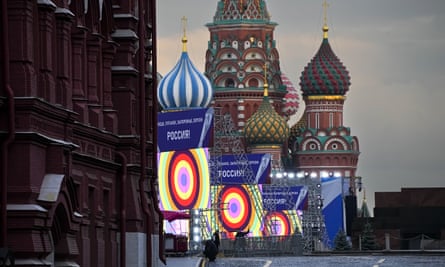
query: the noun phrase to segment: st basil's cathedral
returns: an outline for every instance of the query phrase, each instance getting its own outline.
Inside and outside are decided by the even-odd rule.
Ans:
[[[307,173],[315,173],[320,177],[334,175],[341,177],[356,177],[356,172],[359,154],[359,144],[357,136],[351,136],[351,129],[343,125],[343,107],[350,84],[350,77],[346,68],[331,48],[328,38],[329,29],[325,18],[322,30],[322,40],[319,49],[301,73],[299,79],[302,99],[305,103],[305,111],[297,113],[300,99],[298,92],[280,67],[280,57],[273,31],[278,24],[272,21],[264,0],[223,0],[217,2],[217,8],[212,22],[206,25],[210,33],[210,37],[205,55],[205,76],[209,79],[213,89],[213,99],[210,106],[220,109],[223,114],[229,113],[240,136],[243,140],[247,152],[267,152],[272,154],[272,164],[274,169],[289,170],[297,170]],[[208,104],[209,90],[205,85],[200,92],[194,91],[191,95],[197,98],[205,96]],[[230,154],[230,147],[224,147],[223,151]],[[355,190],[355,184],[351,178],[351,190]],[[159,95],[165,93],[160,85]],[[303,114],[299,119],[296,114]],[[198,99],[194,102],[204,101]]]
[[[351,223],[356,214],[356,190],[360,189],[361,180],[356,175],[358,159],[360,153],[358,138],[351,135],[351,129],[343,125],[343,107],[350,84],[350,77],[346,68],[329,45],[326,9],[328,4],[324,1],[324,21],[321,44],[318,50],[299,76],[301,95],[280,68],[280,56],[274,36],[274,30],[278,24],[272,21],[265,0],[222,0],[217,2],[217,8],[212,22],[206,25],[210,33],[210,37],[205,55],[205,66],[204,79],[193,65],[187,55],[185,32],[183,38],[184,48],[180,60],[173,70],[162,79],[158,88],[158,99],[165,110],[176,109],[185,108],[212,107],[222,114],[229,114],[246,153],[267,153],[271,155],[271,181],[277,181],[281,178],[300,177],[316,181],[316,199],[321,202],[328,201],[321,191],[322,180],[336,179],[340,181],[339,188],[339,203],[345,196],[346,209],[346,227],[349,236]],[[235,153],[232,146],[223,144],[218,149],[225,154]],[[299,112],[300,94],[305,104],[305,110]],[[329,236],[331,240],[342,225],[338,224]],[[337,220],[343,221],[343,211],[339,212]],[[167,98],[171,106],[163,106]],[[322,203],[316,205],[315,209],[324,207]],[[315,218],[319,219],[320,215],[314,214]],[[182,62],[187,57],[187,63]]]

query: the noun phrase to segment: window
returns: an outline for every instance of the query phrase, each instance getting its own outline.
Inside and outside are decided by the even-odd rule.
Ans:
[[[320,115],[321,114],[317,113],[315,115],[315,128],[318,128],[316,129],[320,128]]]
[[[332,128],[334,124],[334,117],[332,112],[330,112],[329,115],[329,127]]]
[[[251,80],[250,78],[248,85],[249,83],[249,87],[258,87],[259,83],[257,79],[253,78]]]
[[[232,88],[236,87],[235,86],[235,84],[234,80],[229,78],[230,79],[227,79],[225,83],[225,87]]]

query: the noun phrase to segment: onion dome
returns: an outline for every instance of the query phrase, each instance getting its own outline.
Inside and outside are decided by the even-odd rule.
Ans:
[[[296,89],[293,85],[292,83],[285,74],[281,74],[281,78],[283,83],[286,87],[287,92],[284,98],[284,106],[282,110],[285,115],[289,116],[293,115],[298,111],[299,103],[299,98],[298,93]]]
[[[265,81],[264,88],[264,95],[263,100],[258,109],[247,121],[244,130],[244,135],[248,145],[282,145],[287,139],[289,135],[289,129],[284,118],[278,114],[270,103],[268,96],[268,85]]]
[[[209,106],[213,96],[213,91],[211,83],[207,77],[198,71],[189,58],[186,47],[187,39],[185,35],[182,39],[183,49],[180,59],[172,70],[168,74],[164,76],[160,82],[157,90],[158,100],[163,109],[167,110],[178,109],[183,109],[205,107]]]
[[[317,53],[304,69],[300,78],[300,84],[303,96],[318,95],[345,95],[349,89],[350,81],[350,77],[348,72],[345,67],[332,50],[327,38],[328,27],[325,23],[323,27],[323,41]]]

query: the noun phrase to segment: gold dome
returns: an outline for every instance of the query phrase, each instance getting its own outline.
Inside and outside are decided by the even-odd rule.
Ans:
[[[286,142],[289,135],[289,128],[284,118],[278,114],[269,102],[269,98],[265,95],[261,104],[257,111],[248,119],[244,128],[244,136],[248,145],[281,145]]]

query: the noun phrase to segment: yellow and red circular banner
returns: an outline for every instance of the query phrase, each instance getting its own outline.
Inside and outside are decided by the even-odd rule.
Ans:
[[[159,192],[162,208],[165,210],[183,210],[203,208],[207,208],[209,203],[210,185],[208,159],[208,151],[205,147],[183,151],[172,151],[160,153],[158,163]]]
[[[224,205],[224,209],[219,211],[219,220],[220,224],[225,231],[230,232],[244,231],[248,229],[253,233],[258,231],[260,228],[260,217],[258,213],[261,213],[262,207],[257,207],[261,209],[258,211],[254,204],[255,202],[253,198],[253,190],[258,190],[257,186],[243,185],[226,185],[218,187],[217,196],[218,201]]]
[[[264,218],[264,222],[263,235],[266,236],[287,236],[291,235],[295,233],[295,231],[301,232],[301,227],[298,216],[295,210],[285,210],[283,211],[272,211],[268,212]]]
[[[268,213],[265,217],[265,224],[264,231],[266,235],[272,235],[287,236],[292,234],[293,230],[292,222],[289,219],[288,215],[285,213],[281,211],[271,211],[273,212],[268,212]]]

